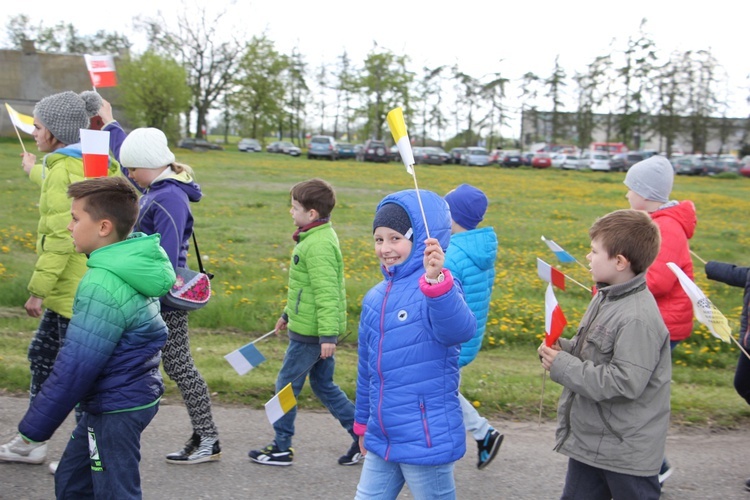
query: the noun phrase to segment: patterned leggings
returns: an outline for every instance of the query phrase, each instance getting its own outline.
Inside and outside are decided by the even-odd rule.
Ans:
[[[31,402],[41,389],[42,384],[46,381],[50,374],[58,353],[65,338],[70,320],[49,309],[45,309],[38,328],[29,346],[28,353],[28,359],[30,363],[31,379],[29,392]]]
[[[168,328],[168,336],[167,341],[162,351],[162,357],[164,369],[167,374],[177,385],[181,393],[189,415],[194,432],[203,437],[213,438],[218,437],[218,432],[212,416],[210,398],[207,384],[195,366],[190,350],[188,331],[188,311],[176,310],[174,311],[162,311],[162,316]]]

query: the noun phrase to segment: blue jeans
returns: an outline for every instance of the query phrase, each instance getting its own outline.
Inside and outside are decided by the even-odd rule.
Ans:
[[[321,349],[319,344],[308,344],[296,341],[291,339],[275,384],[277,393],[291,382],[295,398],[299,395],[304,385],[306,377],[308,374],[312,391],[355,441],[359,438],[353,433],[354,415],[354,405],[347,396],[333,380],[335,365],[334,357],[319,359]],[[296,417],[297,409],[296,405],[273,425],[275,432],[275,442],[280,450],[286,450],[290,448],[295,430],[294,423]]]
[[[364,463],[356,493],[355,500],[364,500],[368,499],[388,500],[397,498],[405,482],[415,500],[452,500],[456,498],[455,484],[453,475],[454,463],[439,465],[413,465],[388,462],[370,451],[365,457]]]
[[[141,433],[151,421],[158,411],[158,403],[150,407],[138,410],[96,415],[85,413],[75,429],[67,445],[55,474],[55,491],[57,499],[142,499],[139,468]]]
[[[657,475],[646,477],[642,477],[614,472],[591,466],[570,458],[564,488],[561,500],[611,500],[628,500],[632,499],[647,500],[656,500],[660,499],[661,489]]]

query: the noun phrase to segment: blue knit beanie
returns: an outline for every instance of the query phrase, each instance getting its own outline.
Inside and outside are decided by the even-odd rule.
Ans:
[[[462,227],[467,230],[473,230],[482,221],[488,206],[488,200],[485,194],[479,189],[468,184],[462,184],[443,197],[449,206],[452,220]]]

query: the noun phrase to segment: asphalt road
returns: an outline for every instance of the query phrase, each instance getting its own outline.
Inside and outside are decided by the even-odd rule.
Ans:
[[[350,444],[348,436],[328,413],[305,411],[298,412],[296,436],[293,444],[296,454],[293,467],[268,467],[250,462],[246,455],[249,449],[264,446],[272,440],[273,433],[263,411],[238,407],[216,406],[214,410],[222,446],[222,461],[189,466],[166,464],[163,456],[179,449],[191,433],[187,414],[182,405],[175,400],[163,402],[158,414],[142,436],[141,474],[144,499],[352,499],[355,493],[361,466],[342,467],[337,464],[337,458],[345,452]],[[476,467],[476,445],[469,441],[467,455],[457,463],[455,471],[458,499],[559,499],[564,480],[567,458],[551,450],[554,444],[554,423],[497,421],[493,424],[506,436],[496,460],[481,472]],[[749,499],[750,493],[744,491],[744,481],[750,474],[750,431],[711,432],[705,429],[671,429],[667,444],[667,454],[676,471],[665,485],[662,499]],[[41,466],[0,462],[0,499],[54,499],[54,483],[46,465]],[[15,429],[27,406],[27,398],[0,397],[0,438],[4,444],[14,436]],[[49,442],[48,460],[58,460],[74,424],[72,415]],[[412,498],[406,487],[399,498]]]

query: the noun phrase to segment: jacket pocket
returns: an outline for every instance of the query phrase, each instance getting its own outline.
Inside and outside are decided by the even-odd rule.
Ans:
[[[432,447],[431,438],[427,413],[424,397],[420,396],[419,401],[420,415],[425,436],[426,445],[429,449]]]
[[[605,418],[603,410],[600,403],[596,403],[596,407],[600,418],[603,424],[610,433],[617,438],[620,442],[624,442],[622,435],[614,430],[606,418]]]
[[[594,330],[588,334],[586,341],[594,345],[599,352],[603,354],[611,354],[614,348],[615,338],[615,332],[608,329],[603,325],[597,325]]]

